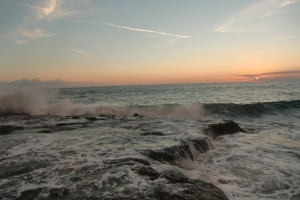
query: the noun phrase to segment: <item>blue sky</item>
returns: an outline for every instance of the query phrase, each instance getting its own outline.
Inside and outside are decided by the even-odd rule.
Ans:
[[[77,0],[1,0],[0,5],[0,81],[11,81],[23,79],[39,79],[45,81],[59,79],[72,82],[94,82],[105,85],[209,82],[248,81],[237,75],[262,74],[284,71],[298,71],[300,67],[300,25],[300,1],[296,0],[218,0],[194,0],[180,1],[176,0],[150,1],[126,0],[127,1]]]

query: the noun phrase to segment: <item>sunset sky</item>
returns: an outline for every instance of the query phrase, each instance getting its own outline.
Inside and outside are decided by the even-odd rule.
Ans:
[[[68,82],[93,82],[102,85],[159,84],[172,83],[232,82],[241,81],[251,81],[271,77],[300,77],[300,0],[294,0],[162,0],[146,1],[136,0],[1,0],[0,5],[0,82],[9,82],[22,79],[38,79],[44,81],[59,79]]]

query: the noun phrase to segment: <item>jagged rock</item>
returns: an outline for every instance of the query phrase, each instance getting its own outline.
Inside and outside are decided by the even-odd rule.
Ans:
[[[52,188],[49,192],[49,197],[54,198],[64,197],[68,195],[70,192],[71,191],[67,188]]]
[[[37,196],[41,193],[42,189],[43,188],[38,188],[36,189],[26,190],[21,193],[20,197],[19,197],[14,200],[34,200],[36,196]]]
[[[24,128],[25,127],[10,125],[0,125],[0,135],[4,135],[14,132],[16,130],[23,130]]]
[[[20,166],[16,166],[12,167],[2,168],[0,171],[1,171],[0,175],[0,179],[7,178],[9,177],[23,174],[28,173],[36,169],[45,167],[49,165],[50,164],[46,162],[42,163],[29,162]]]
[[[210,149],[212,148],[211,144],[208,138],[206,137],[202,137],[200,138],[191,138],[187,140],[179,142],[179,144],[161,149],[159,150],[154,150],[150,149],[142,151],[141,153],[155,160],[163,162],[167,162],[171,164],[172,165],[177,165],[177,167],[179,163],[177,161],[181,159],[189,159],[194,160],[198,153],[199,154],[204,153]]]
[[[172,200],[176,199],[185,200],[197,200],[195,199],[204,200],[228,200],[227,196],[223,192],[222,190],[210,183],[205,182],[200,180],[196,180],[190,179],[182,174],[172,171],[167,171],[162,174],[161,177],[165,178],[170,182],[166,184],[159,183],[156,188],[156,191],[158,195],[160,200]]]
[[[151,180],[153,180],[157,179],[160,175],[161,174],[152,168],[148,166],[140,165],[136,166],[135,166],[131,168],[132,170],[136,172],[140,175],[142,176],[146,176],[150,177]]]
[[[204,130],[204,132],[205,134],[210,136],[215,139],[217,137],[223,135],[229,134],[233,134],[239,132],[245,132],[237,123],[231,120],[225,120],[221,123],[216,124],[212,124],[208,125],[208,128]]]

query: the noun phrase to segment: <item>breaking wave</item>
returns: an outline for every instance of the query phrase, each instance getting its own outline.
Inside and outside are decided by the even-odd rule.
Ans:
[[[205,103],[203,104],[198,102],[187,104],[173,104],[153,105],[147,106],[141,105],[119,106],[101,106],[93,104],[77,104],[68,99],[57,101],[54,92],[50,92],[46,93],[42,91],[24,90],[15,90],[15,92],[0,94],[0,115],[48,115],[53,116],[94,115],[98,114],[103,115],[130,116],[134,115],[136,113],[142,116],[153,118],[157,117],[174,116],[182,116],[200,118],[205,114],[214,114],[230,116],[255,116],[265,114],[273,114],[284,110],[293,109],[300,109],[300,100],[269,102],[263,102],[248,104],[218,103]]]

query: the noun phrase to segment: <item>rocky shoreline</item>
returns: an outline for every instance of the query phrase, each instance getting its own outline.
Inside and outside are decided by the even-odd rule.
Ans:
[[[151,199],[164,200],[179,199],[188,200],[201,199],[205,200],[212,199],[219,200],[228,199],[222,190],[210,183],[200,180],[193,179],[184,174],[184,170],[188,168],[183,161],[193,161],[198,155],[206,152],[213,148],[212,140],[221,135],[245,132],[239,125],[232,121],[225,121],[221,123],[200,125],[191,129],[188,135],[180,135],[179,130],[171,126],[175,119],[163,122],[158,119],[149,119],[141,117],[92,116],[80,117],[15,116],[9,118],[4,116],[1,120],[0,133],[3,140],[8,136],[23,136],[19,143],[1,146],[0,171],[0,178],[1,184],[0,195],[1,199],[16,199],[20,200],[39,199],[99,199],[108,200]],[[53,141],[46,144],[38,149],[30,148],[31,134],[38,138],[38,142],[42,141],[42,136],[54,137]],[[17,149],[20,144],[29,151],[12,154],[12,145]],[[64,142],[71,147],[80,143],[83,149],[64,150]],[[88,138],[91,145],[87,148],[77,136]],[[169,169],[159,169],[159,165],[170,166]],[[88,156],[85,148],[95,151]],[[134,154],[128,151],[133,146]],[[73,133],[75,141],[71,141]],[[90,131],[96,134],[89,135]],[[101,133],[105,132],[104,137]],[[63,138],[67,135],[67,139]]]

